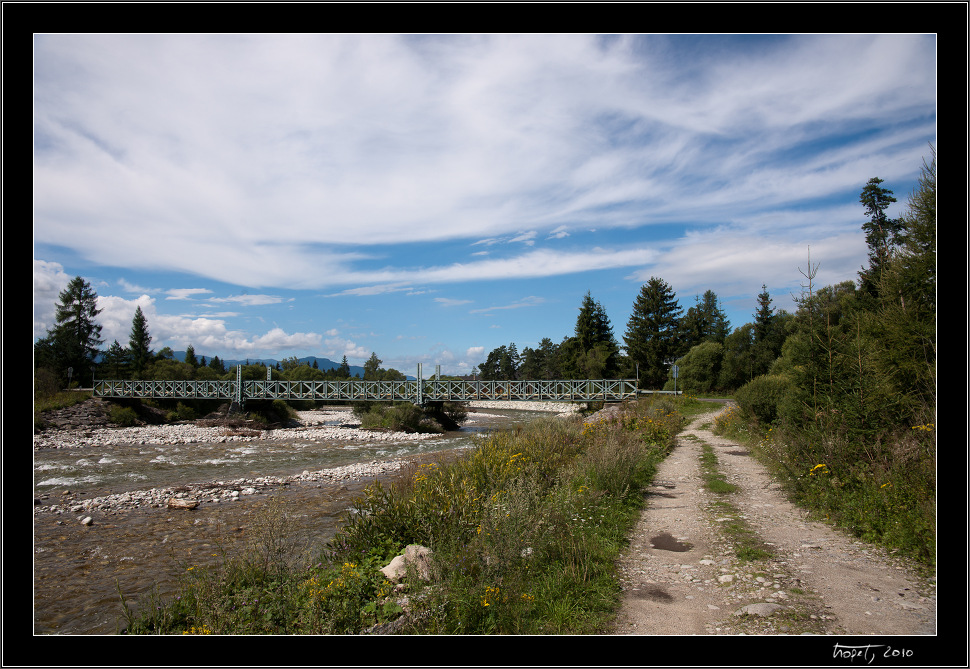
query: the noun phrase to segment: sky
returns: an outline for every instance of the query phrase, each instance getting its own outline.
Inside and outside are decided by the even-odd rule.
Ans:
[[[34,339],[52,327],[59,292],[77,275],[97,291],[103,340],[127,345],[136,306],[146,314],[153,347],[231,359],[317,356],[360,365],[375,352],[383,365],[413,375],[419,362],[448,374],[469,374],[498,346],[515,343],[518,350],[571,336],[586,292],[604,307],[621,346],[635,298],[651,276],[665,280],[685,311],[708,289],[715,292],[733,328],[751,322],[764,284],[775,308],[793,311],[811,262],[817,287],[855,279],[867,258],[859,193],[871,177],[880,177],[898,200],[886,213],[900,216],[937,139],[936,36],[919,34],[771,35],[640,35],[37,34],[33,46],[33,157]]]

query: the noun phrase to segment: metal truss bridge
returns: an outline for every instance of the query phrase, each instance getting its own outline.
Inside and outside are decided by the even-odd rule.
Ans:
[[[366,381],[355,379],[332,381],[321,380],[305,381],[276,381],[271,379],[271,368],[267,368],[267,381],[242,380],[242,367],[237,367],[236,380],[205,381],[125,380],[94,380],[93,397],[108,398],[147,398],[228,400],[243,406],[247,400],[331,400],[351,402],[358,401],[407,401],[419,405],[436,401],[547,401],[551,402],[600,401],[616,402],[637,397],[637,380],[556,380],[480,381],[439,380],[440,372],[431,380],[422,380],[420,364],[417,379],[402,381]]]

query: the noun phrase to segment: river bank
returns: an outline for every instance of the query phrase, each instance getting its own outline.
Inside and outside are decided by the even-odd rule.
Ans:
[[[298,414],[300,425],[246,435],[226,435],[227,429],[183,424],[122,428],[84,427],[68,430],[47,430],[34,436],[34,498],[33,523],[35,632],[41,634],[112,634],[117,630],[120,613],[119,587],[133,606],[144,606],[154,594],[171,596],[187,561],[200,565],[218,561],[225,552],[241,551],[250,539],[250,527],[272,497],[283,501],[295,530],[316,546],[332,537],[358,495],[370,482],[402,475],[418,464],[456,456],[471,446],[476,434],[510,426],[572,407],[545,403],[509,403],[505,405],[471,406],[467,426],[457,434],[425,435],[361,430],[348,407],[333,407]]]

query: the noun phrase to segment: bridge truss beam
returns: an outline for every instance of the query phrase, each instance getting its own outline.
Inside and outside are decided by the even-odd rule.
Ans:
[[[94,397],[114,398],[227,399],[242,404],[247,400],[259,399],[355,401],[406,401],[419,404],[435,401],[536,401],[561,402],[590,401],[621,401],[638,396],[636,380],[566,380],[476,381],[439,380],[379,381],[345,380],[337,381],[242,381],[237,374],[237,381],[153,381],[95,380]]]

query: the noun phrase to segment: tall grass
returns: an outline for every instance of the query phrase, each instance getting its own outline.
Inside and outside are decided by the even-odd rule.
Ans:
[[[611,420],[585,425],[581,419],[549,419],[482,437],[476,448],[457,460],[421,465],[392,483],[373,483],[356,502],[347,522],[316,558],[295,567],[281,560],[231,560],[217,569],[190,572],[178,602],[152,608],[145,617],[129,614],[128,632],[295,633],[356,633],[399,616],[405,603],[409,612],[397,633],[498,634],[578,634],[603,631],[611,623],[620,599],[615,562],[643,506],[643,489],[654,475],[656,464],[667,454],[684,420],[674,400],[631,402]],[[431,547],[431,585],[407,576],[407,603],[378,570],[411,543]]]

